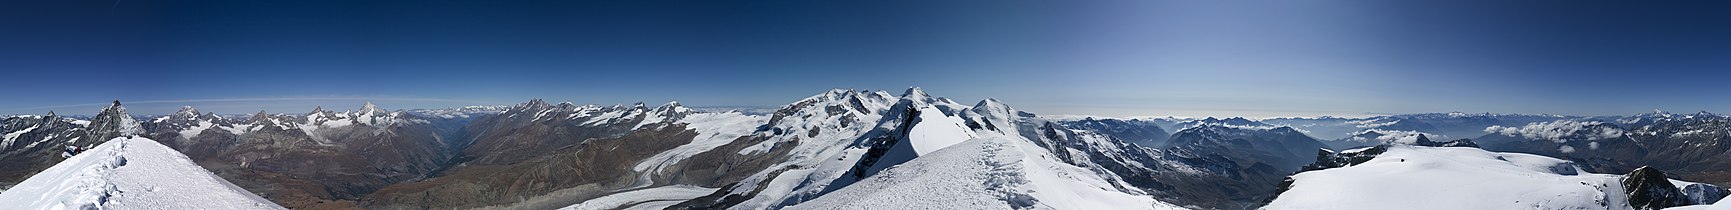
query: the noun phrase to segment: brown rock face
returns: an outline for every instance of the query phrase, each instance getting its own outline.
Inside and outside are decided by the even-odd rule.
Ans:
[[[585,189],[578,192],[549,196],[570,197],[559,202],[572,202],[599,196],[603,193],[643,184],[632,167],[640,161],[656,154],[690,142],[696,134],[679,125],[633,131],[619,137],[608,137],[605,131],[617,128],[536,124],[515,129],[511,132],[492,132],[479,138],[476,146],[465,152],[466,158],[475,158],[462,165],[451,168],[437,178],[389,186],[361,200],[363,206],[378,209],[470,208],[517,203],[560,190],[572,188]],[[556,208],[574,203],[551,203],[540,206]],[[535,202],[518,205],[537,205]]]

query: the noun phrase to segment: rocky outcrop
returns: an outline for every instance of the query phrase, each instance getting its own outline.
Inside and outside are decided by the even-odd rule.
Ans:
[[[1681,191],[1687,198],[1686,200],[1689,201],[1690,205],[1708,205],[1713,204],[1731,194],[1731,191],[1710,184],[1696,183],[1692,183],[1680,187]]]
[[[1672,184],[1663,172],[1651,167],[1640,167],[1625,176],[1621,183],[1628,196],[1630,206],[1636,209],[1647,210],[1655,210],[1678,206],[1690,205],[1690,203],[1677,187]]]
[[[1470,147],[1477,148],[1480,146],[1473,141],[1469,139],[1460,139],[1451,141],[1441,142],[1433,141],[1429,139],[1426,135],[1420,134],[1417,139],[1413,144],[1419,146],[1444,147]]]

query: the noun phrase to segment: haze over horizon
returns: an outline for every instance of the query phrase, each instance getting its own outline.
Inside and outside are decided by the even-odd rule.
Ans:
[[[1010,2],[914,1],[633,2],[213,1],[0,1],[0,65],[9,91],[0,92],[0,114],[91,114],[111,100],[120,99],[134,114],[163,114],[188,105],[220,113],[303,113],[315,106],[348,111],[367,101],[392,109],[516,104],[534,98],[585,104],[658,104],[676,100],[691,106],[779,106],[835,87],[897,92],[912,85],[966,103],[992,97],[1033,113],[1114,116],[1339,116],[1436,112],[1625,115],[1653,110],[1731,112],[1731,97],[1723,97],[1731,70],[1731,14],[1717,11],[1721,2],[1680,2],[1664,5],[1635,5],[1608,1],[1532,2],[1468,1],[1402,2],[1352,1],[1324,2],[1206,2],[1174,1]]]

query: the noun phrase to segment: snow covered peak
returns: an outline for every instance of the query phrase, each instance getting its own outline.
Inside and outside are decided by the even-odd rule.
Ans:
[[[37,174],[0,194],[0,209],[280,209],[284,208],[236,186],[200,167],[184,155],[150,139],[135,137],[121,137],[109,141],[63,161]]]
[[[366,116],[381,115],[390,113],[389,111],[378,107],[369,101],[370,102],[366,102],[358,112],[361,115]]]
[[[1006,119],[1010,117],[1015,117],[1016,111],[1010,106],[995,99],[988,98],[977,103],[970,109],[976,113],[981,114],[1000,115]]]
[[[1178,123],[1175,127],[1181,130],[1197,127],[1209,125],[1226,126],[1231,127],[1242,128],[1271,129],[1275,128],[1275,126],[1267,124],[1261,122],[1240,117],[1234,117],[1222,119],[1213,117],[1210,117],[1198,120],[1194,120]]]
[[[928,94],[919,87],[911,87],[904,91],[905,92],[901,95],[904,97],[911,97],[928,98],[931,96]]]
[[[182,106],[174,115],[178,117],[183,117],[190,118],[200,116],[200,112],[191,106]]]
[[[960,113],[966,123],[970,128],[990,130],[991,131],[1000,131],[1005,134],[1014,134],[1018,133],[1015,124],[1017,117],[1033,117],[1031,114],[1019,112],[995,99],[986,99],[977,103],[966,112]]]
[[[671,101],[655,108],[655,112],[691,112],[692,110],[682,105],[676,101]]]

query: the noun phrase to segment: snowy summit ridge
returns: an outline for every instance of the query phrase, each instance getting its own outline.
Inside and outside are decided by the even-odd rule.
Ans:
[[[194,163],[185,156],[150,139],[135,137],[119,137],[70,158],[28,179],[0,194],[0,209],[284,209],[275,204],[236,186],[212,174]]]

